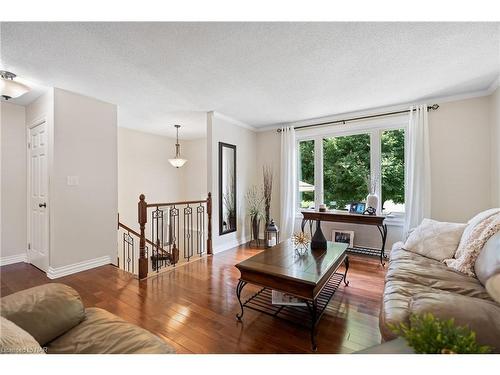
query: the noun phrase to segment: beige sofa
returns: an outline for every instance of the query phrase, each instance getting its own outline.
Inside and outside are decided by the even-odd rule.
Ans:
[[[454,318],[458,325],[468,325],[477,335],[478,342],[493,347],[495,352],[500,352],[500,304],[493,300],[479,279],[465,275],[448,267],[443,263],[402,249],[403,243],[399,242],[394,245],[391,252],[386,277],[379,323],[382,336],[385,341],[396,337],[387,324],[396,324],[408,321],[411,313],[421,314],[429,311],[439,318]],[[485,246],[476,261],[475,272],[484,280],[500,272],[500,232],[489,240],[489,246]]]
[[[71,287],[62,284],[52,283],[21,291],[1,298],[0,303],[0,352],[5,353],[47,353],[51,354],[74,353],[98,354],[105,353],[119,353],[123,354],[136,353],[173,353],[174,349],[158,337],[135,325],[127,322],[101,308],[84,308],[79,294]]]

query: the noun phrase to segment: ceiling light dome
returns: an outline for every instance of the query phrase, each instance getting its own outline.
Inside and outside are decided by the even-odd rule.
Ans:
[[[172,166],[176,167],[174,168],[179,168],[183,166],[187,161],[187,159],[184,159],[180,157],[180,146],[178,136],[180,125],[174,125],[176,129],[177,133],[177,139],[175,147],[176,147],[176,153],[175,158],[169,159],[168,160]]]
[[[15,74],[7,71],[0,70],[0,95],[6,100],[19,97],[28,92],[29,92],[30,88],[24,84],[14,81],[14,79],[16,76]]]

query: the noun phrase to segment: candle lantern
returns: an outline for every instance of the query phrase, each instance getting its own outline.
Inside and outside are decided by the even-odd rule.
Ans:
[[[279,242],[279,230],[275,223],[273,219],[271,219],[271,220],[265,231],[265,244],[267,248],[269,248],[278,244]]]

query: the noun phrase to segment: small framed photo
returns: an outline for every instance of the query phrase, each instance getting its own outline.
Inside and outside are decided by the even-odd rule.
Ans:
[[[332,232],[332,241],[335,242],[345,243],[349,245],[350,248],[354,247],[354,231],[336,230],[334,229]]]
[[[366,204],[362,202],[352,202],[349,207],[349,212],[352,213],[358,214],[362,214],[365,212]]]

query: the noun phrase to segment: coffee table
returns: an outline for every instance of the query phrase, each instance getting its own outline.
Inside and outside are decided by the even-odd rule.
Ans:
[[[337,290],[342,281],[348,286],[347,275],[349,260],[346,254],[347,244],[341,243],[327,242],[327,250],[312,250],[308,248],[302,255],[297,252],[289,239],[248,259],[241,262],[236,265],[241,275],[235,291],[242,311],[235,316],[241,322],[245,307],[260,312],[298,324],[304,325],[310,329],[312,349],[316,352],[316,328],[329,302]],[[303,299],[305,306],[293,306],[272,304],[272,289]],[[261,286],[260,290],[243,303],[241,299],[242,290],[248,283]],[[345,273],[336,272],[341,264],[345,264]]]

